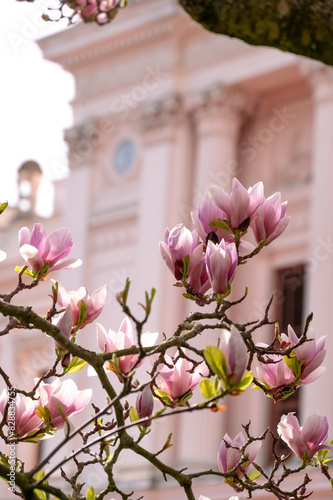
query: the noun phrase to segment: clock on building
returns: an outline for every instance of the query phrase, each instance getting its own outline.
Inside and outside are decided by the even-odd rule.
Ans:
[[[131,139],[126,139],[121,142],[116,148],[114,153],[113,162],[113,166],[116,173],[121,174],[126,174],[134,167],[136,154],[136,148],[134,143]]]

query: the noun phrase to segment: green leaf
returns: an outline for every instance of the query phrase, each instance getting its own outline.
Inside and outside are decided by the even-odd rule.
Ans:
[[[86,500],[95,500],[95,496],[93,487],[90,487],[87,492],[86,496]]]
[[[301,366],[298,360],[296,355],[292,356],[293,357],[284,356],[284,360],[286,364],[293,372],[296,378],[299,378],[301,374]]]
[[[25,274],[31,276],[33,278],[37,277],[36,276],[31,270],[27,269],[26,269],[23,274]],[[20,273],[23,268],[23,267],[16,266],[15,269],[16,272]]]
[[[172,436],[174,434],[170,433],[168,436],[167,440],[164,445],[162,449],[162,451],[163,451],[172,446],[171,442]]]
[[[190,261],[190,256],[188,255],[186,256],[185,256],[183,260],[183,264],[184,268],[183,275],[182,279],[185,280],[188,274]]]
[[[209,399],[215,396],[216,396],[219,391],[218,387],[216,385],[216,381],[218,381],[218,377],[215,377],[214,381],[211,380],[207,378],[203,378],[200,383],[199,388],[202,395],[207,399]]]
[[[188,400],[192,398],[193,394],[193,392],[191,390],[186,393],[186,394],[182,396],[179,403],[181,406],[185,405],[185,404]]]
[[[237,389],[243,391],[248,387],[250,386],[253,380],[253,376],[251,372],[248,372],[243,378],[240,383],[237,387]]]
[[[126,306],[127,300],[128,295],[131,282],[129,278],[127,278],[126,281],[124,290],[121,291],[116,293],[116,299],[122,306]]]
[[[226,365],[225,358],[221,350],[214,346],[207,346],[204,351],[204,357],[207,363],[210,367],[215,375],[217,375],[223,382],[225,386],[226,383]]]
[[[253,482],[254,482],[259,478],[261,477],[261,472],[257,470],[253,470],[252,472],[247,475],[249,479]]]
[[[36,277],[37,280],[41,279],[42,277],[46,275],[48,270],[50,266],[50,264],[49,263],[45,263],[44,265],[37,274]]]
[[[78,371],[82,369],[87,363],[86,361],[79,358],[80,357],[75,356],[71,361],[68,366],[66,373],[73,373]]]
[[[45,475],[45,471],[42,470],[38,472],[34,475],[34,479],[39,482]]]
[[[85,301],[83,300],[82,299],[80,306],[80,308],[78,322],[77,326],[79,327],[79,326],[83,325],[84,322],[86,318],[87,310],[87,305]]]
[[[173,404],[173,400],[164,392],[160,390],[154,389],[154,393],[162,399],[162,401],[169,405]]]
[[[46,498],[45,494],[42,490],[36,489],[33,490],[34,492],[40,500],[46,500]]]
[[[10,464],[9,464],[7,456],[1,452],[0,453],[0,461],[5,465],[8,467],[10,467]]]
[[[8,201],[5,202],[0,204],[0,214],[2,214],[7,207],[8,205]]]
[[[216,221],[213,221],[208,224],[212,227],[220,228],[231,233],[233,233],[232,232],[228,224],[225,219],[218,218]]]
[[[140,419],[138,412],[135,407],[131,406],[129,413],[130,418],[131,422],[134,422]]]
[[[35,413],[38,417],[42,419],[47,423],[49,422],[51,417],[49,409],[38,404],[35,410]]]
[[[182,293],[183,297],[188,298],[186,299],[194,300],[195,302],[196,298],[195,297],[187,293]]]

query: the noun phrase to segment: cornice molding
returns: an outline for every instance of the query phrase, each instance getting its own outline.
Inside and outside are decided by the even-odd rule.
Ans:
[[[169,36],[174,36],[176,30],[183,35],[185,32],[194,31],[199,31],[198,26],[192,21],[180,10],[163,18],[159,19],[154,23],[152,22],[134,30],[127,31],[126,29],[121,33],[115,34],[111,31],[108,32],[108,36],[97,41],[91,40],[94,45],[78,49],[74,53],[60,55],[54,59],[62,65],[65,69],[70,70],[85,64],[103,59],[107,56],[118,55],[129,50],[148,44],[153,44]],[[71,31],[71,37],[76,33],[79,38],[82,26],[76,26]],[[42,50],[44,44],[41,42]],[[86,35],[89,36],[88,30]]]

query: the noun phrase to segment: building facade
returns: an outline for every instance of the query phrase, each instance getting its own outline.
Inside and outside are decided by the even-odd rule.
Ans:
[[[258,434],[277,422],[281,413],[297,409],[300,421],[314,411],[327,417],[333,433],[333,404],[328,392],[333,375],[333,343],[329,330],[332,317],[333,252],[331,215],[333,211],[331,160],[333,151],[331,136],[333,121],[333,70],[314,62],[272,49],[251,47],[239,41],[210,33],[194,23],[180,8],[175,0],[137,0],[124,9],[110,26],[79,25],[38,42],[46,58],[57,63],[75,76],[76,94],[73,104],[74,126],[65,132],[69,150],[70,173],[66,187],[67,196],[64,213],[47,222],[53,229],[58,222],[70,228],[75,242],[74,256],[82,258],[85,265],[69,274],[60,273],[59,279],[69,290],[85,285],[90,292],[107,282],[109,297],[99,321],[107,328],[117,329],[123,317],[114,295],[122,289],[127,276],[132,280],[131,293],[134,312],[140,314],[135,305],[145,290],[158,289],[148,330],[163,332],[168,336],[193,308],[172,285],[174,280],[159,255],[158,242],[164,239],[164,231],[180,222],[191,226],[190,214],[211,184],[217,184],[229,189],[235,176],[247,187],[263,180],[266,197],[280,190],[283,200],[288,200],[288,213],[292,218],[285,233],[251,262],[240,269],[233,286],[233,297],[241,297],[247,284],[250,292],[234,321],[243,322],[261,319],[270,297],[274,293],[272,313],[284,329],[291,322],[300,333],[308,313],[314,312],[313,328],[316,339],[327,334],[327,370],[320,380],[301,389],[298,399],[285,406],[274,405],[258,391],[249,391],[241,398],[228,398],[224,414],[200,414],[171,418],[166,432],[160,423],[150,435],[150,446],[158,451],[169,432],[173,432],[174,446],[165,453],[171,465],[187,466],[192,470],[216,467],[216,452],[225,431],[234,437],[250,419],[253,432]],[[145,491],[146,499],[183,498],[179,490],[162,482],[155,472],[129,453],[119,464],[119,480]],[[232,490],[220,482],[198,484],[197,492],[216,500],[223,500],[232,495]],[[12,359],[23,359],[12,367],[13,374],[22,366],[31,345],[20,335],[20,350],[14,342],[10,346]],[[329,485],[314,472],[315,498],[330,498]],[[82,343],[96,349],[94,325]],[[13,246],[13,231],[3,228],[6,237],[7,253]],[[92,470],[89,478],[97,488],[104,480]],[[259,341],[274,335],[267,327]],[[269,461],[269,450],[263,450],[263,460]],[[77,379],[84,383],[81,372]]]

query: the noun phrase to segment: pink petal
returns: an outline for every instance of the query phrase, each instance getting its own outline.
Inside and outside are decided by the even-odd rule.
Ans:
[[[33,246],[28,244],[24,244],[19,250],[21,256],[22,256],[26,263],[33,271],[36,274],[41,270],[44,265],[44,262],[41,257],[39,253],[38,249]]]
[[[30,230],[26,227],[24,227],[19,230],[19,247],[23,246],[25,244],[30,244],[31,235],[30,234]]]
[[[59,228],[51,233],[47,239],[49,247],[46,252],[43,252],[42,259],[49,261],[51,266],[68,255],[72,249],[73,245],[72,237],[69,228]]]

